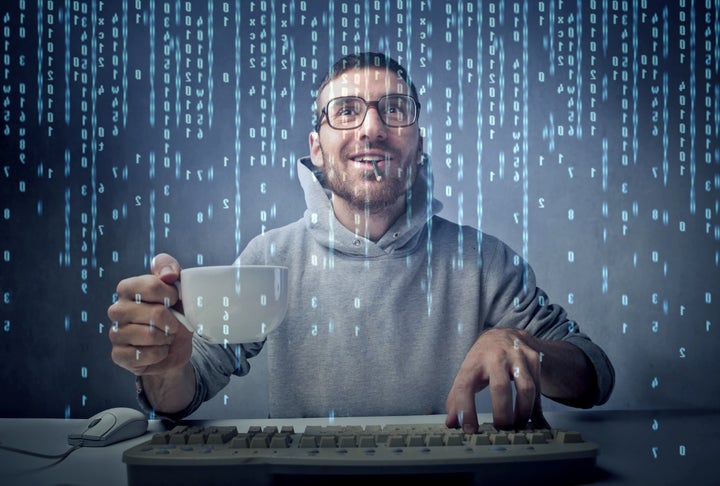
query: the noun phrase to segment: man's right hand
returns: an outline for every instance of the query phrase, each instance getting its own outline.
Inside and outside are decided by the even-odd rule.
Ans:
[[[108,308],[108,316],[113,322],[109,335],[112,346],[112,358],[115,363],[136,375],[159,375],[178,370],[189,363],[192,350],[192,332],[188,331],[175,317],[169,308],[179,303],[177,288],[172,284],[179,279],[181,269],[177,260],[166,254],[159,254],[153,260],[150,275],[143,275],[122,280],[117,287],[118,300]]]

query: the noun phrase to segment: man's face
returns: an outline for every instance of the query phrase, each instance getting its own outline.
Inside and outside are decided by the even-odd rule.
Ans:
[[[368,108],[364,121],[359,127],[348,130],[340,130],[330,127],[325,116],[317,133],[311,133],[309,139],[311,159],[314,165],[322,168],[329,188],[336,197],[342,198],[358,210],[376,213],[397,202],[413,184],[417,173],[416,167],[422,156],[422,143],[417,123],[406,127],[390,127],[384,124],[374,106]],[[387,94],[410,94],[407,84],[395,74],[382,68],[358,68],[345,72],[326,85],[319,97],[319,107],[325,107],[329,100],[343,96],[358,96],[369,102],[378,100]],[[372,161],[376,162],[381,179],[376,178]]]

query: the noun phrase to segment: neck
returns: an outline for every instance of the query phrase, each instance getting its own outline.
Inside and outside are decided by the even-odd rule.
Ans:
[[[355,234],[376,242],[382,237],[395,222],[405,211],[405,197],[404,195],[397,199],[395,203],[380,210],[375,212],[365,211],[350,204],[343,199],[333,195],[332,199],[334,212],[336,217],[340,222],[344,226]]]

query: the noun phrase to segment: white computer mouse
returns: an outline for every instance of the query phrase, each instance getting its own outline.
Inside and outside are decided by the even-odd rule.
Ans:
[[[73,445],[81,445],[85,447],[101,447],[140,436],[147,431],[148,423],[147,417],[141,412],[132,408],[118,407],[105,410],[91,417],[82,431],[68,435],[68,444]]]

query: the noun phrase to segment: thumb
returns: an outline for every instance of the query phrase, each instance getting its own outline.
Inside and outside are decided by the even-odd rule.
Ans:
[[[535,402],[533,409],[530,420],[532,423],[532,429],[548,429],[552,428],[544,416],[542,408],[541,394],[537,394]]]
[[[151,273],[159,277],[167,284],[171,284],[178,280],[180,276],[181,268],[177,260],[169,254],[161,253],[154,257],[151,263]]]

